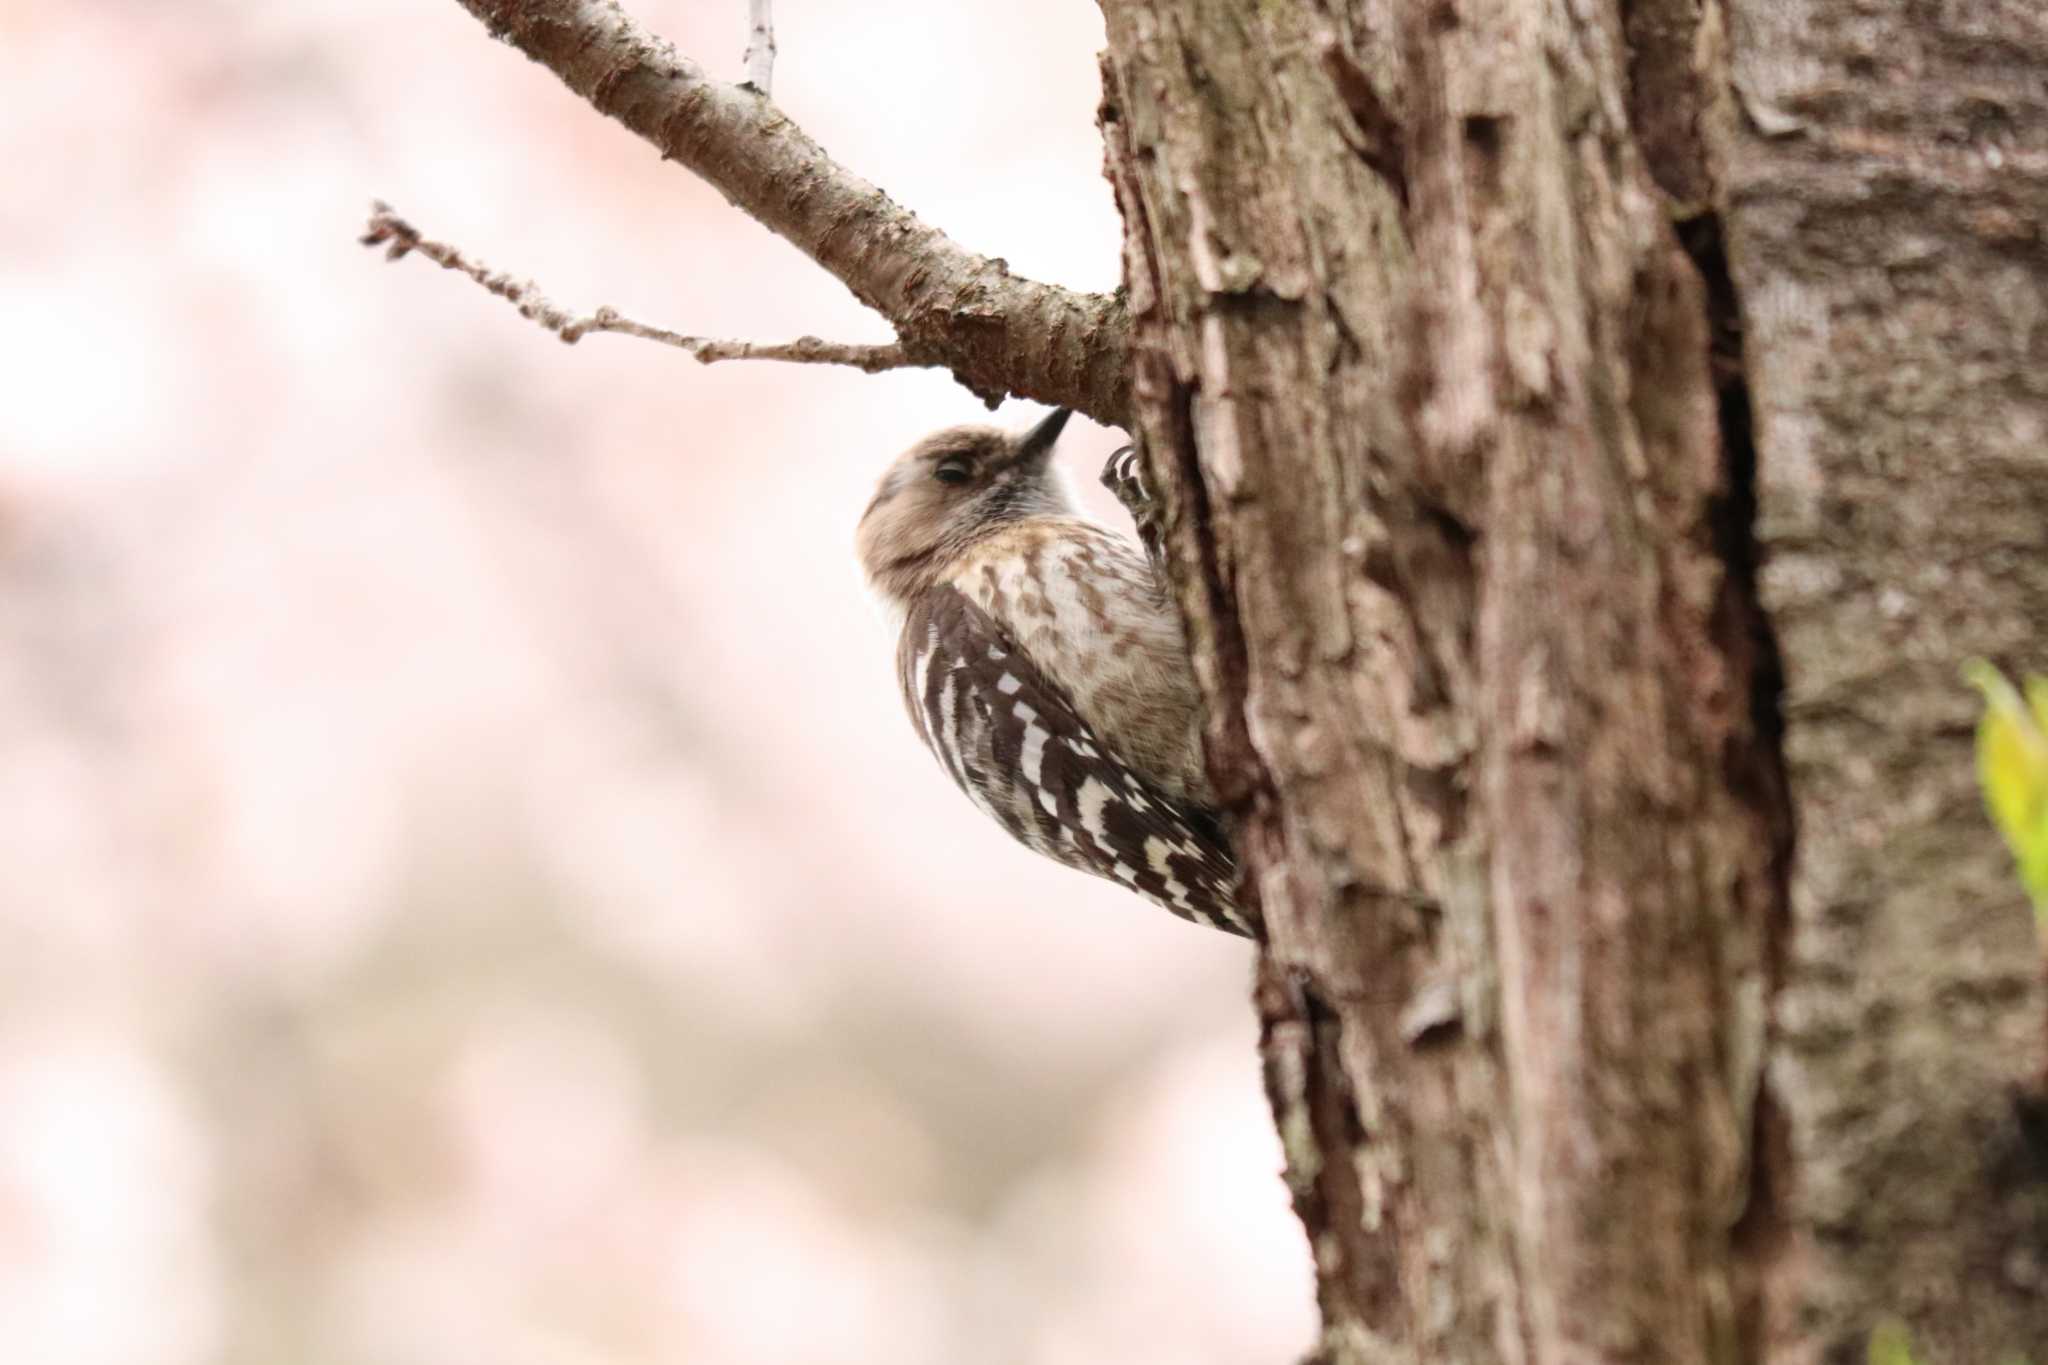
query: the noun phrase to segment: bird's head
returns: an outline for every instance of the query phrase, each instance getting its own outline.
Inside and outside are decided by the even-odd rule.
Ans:
[[[855,541],[867,579],[885,596],[902,600],[937,581],[953,558],[980,537],[1004,524],[1036,516],[1073,514],[1074,503],[1051,457],[1070,412],[1062,407],[1022,433],[975,425],[946,428],[921,440],[890,464],[861,520]]]

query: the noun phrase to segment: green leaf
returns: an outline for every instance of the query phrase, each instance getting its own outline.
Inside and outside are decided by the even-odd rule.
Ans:
[[[1910,1335],[1904,1325],[1894,1320],[1881,1323],[1872,1331],[1867,1348],[1867,1365],[1915,1365],[1915,1358],[1912,1351]]]
[[[2012,851],[2018,865],[2022,883],[2033,903],[2044,946],[2048,946],[2048,677],[2027,678],[2025,696],[1995,668],[1980,659],[1965,664],[1965,677],[1983,693],[1987,703],[1977,735],[1978,771],[1987,809]]]

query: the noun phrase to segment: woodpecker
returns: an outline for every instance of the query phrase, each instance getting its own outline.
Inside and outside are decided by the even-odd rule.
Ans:
[[[1236,902],[1234,857],[1217,818],[1201,757],[1201,707],[1179,619],[1154,562],[1132,542],[1081,514],[1051,457],[1069,413],[1061,408],[1022,434],[979,425],[948,428],[923,439],[892,463],[860,521],[856,545],[867,580],[900,626],[896,667],[906,709],[921,740],[972,802],[1025,846],[1070,867],[1120,883],[1185,919],[1257,938],[1259,923]],[[1128,448],[1112,458],[1103,478],[1129,507],[1149,506]]]

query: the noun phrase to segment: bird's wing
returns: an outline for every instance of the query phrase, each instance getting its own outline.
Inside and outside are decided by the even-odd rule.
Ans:
[[[1138,547],[1102,526],[1077,518],[1043,518],[991,535],[963,556],[947,581],[980,607],[1017,650],[1028,655],[1096,734],[1110,740],[1126,764],[1169,795],[1198,806],[1207,805],[1208,786],[1201,750],[1201,705],[1178,614]]]
[[[1213,813],[1168,796],[1124,764],[1079,714],[1069,698],[979,605],[954,588],[940,587],[922,595],[907,615],[897,665],[907,707],[919,734],[963,791],[1020,842],[1064,864],[1123,884],[1184,918],[1248,936],[1255,928],[1234,902],[1234,858]]]

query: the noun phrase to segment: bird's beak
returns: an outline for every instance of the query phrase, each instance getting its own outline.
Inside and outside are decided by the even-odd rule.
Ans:
[[[1018,444],[1015,460],[1016,464],[1042,466],[1052,453],[1062,429],[1072,414],[1070,409],[1062,407],[1055,409],[1026,433]]]

